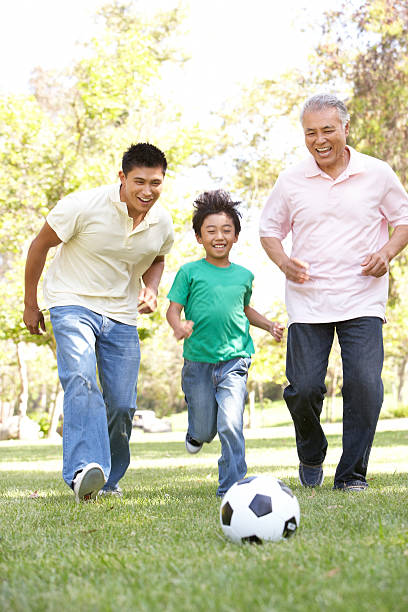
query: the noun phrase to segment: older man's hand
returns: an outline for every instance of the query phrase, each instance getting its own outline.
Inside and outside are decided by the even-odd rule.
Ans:
[[[361,263],[362,269],[362,275],[369,276],[380,277],[387,273],[389,266],[389,259],[385,254],[380,251],[367,255],[363,262]]]

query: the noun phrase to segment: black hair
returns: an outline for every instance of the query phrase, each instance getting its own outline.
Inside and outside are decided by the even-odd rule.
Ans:
[[[125,176],[135,167],[144,167],[153,168],[161,166],[164,175],[167,168],[167,161],[164,153],[157,147],[149,143],[139,143],[137,144],[132,144],[127,151],[123,154],[122,163],[122,170]]]
[[[205,192],[198,196],[193,205],[195,209],[193,215],[193,228],[195,233],[199,236],[201,235],[201,227],[206,217],[212,214],[217,214],[224,213],[230,217],[234,224],[236,236],[240,233],[241,227],[240,221],[241,213],[237,210],[237,206],[242,202],[237,201],[237,202],[232,201],[230,194],[223,190],[216,190]]]

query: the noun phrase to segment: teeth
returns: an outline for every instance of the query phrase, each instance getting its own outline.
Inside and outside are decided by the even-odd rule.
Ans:
[[[330,150],[330,147],[326,147],[324,148],[317,148],[315,149],[319,152],[324,152]]]

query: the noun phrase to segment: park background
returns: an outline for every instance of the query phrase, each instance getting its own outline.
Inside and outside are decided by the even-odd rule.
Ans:
[[[167,153],[169,167],[161,202],[173,215],[177,242],[167,260],[156,314],[140,317],[142,356],[137,408],[154,410],[158,417],[171,417],[175,428],[184,427],[185,404],[180,387],[182,350],[165,321],[166,293],[180,264],[203,256],[191,230],[192,201],[201,191],[222,187],[242,202],[243,231],[231,257],[255,272],[253,305],[272,319],[287,320],[283,303],[283,276],[260,249],[257,227],[261,208],[280,170],[306,154],[298,117],[303,100],[315,93],[328,90],[345,99],[351,114],[350,144],[358,150],[388,161],[408,188],[407,118],[408,84],[408,8],[403,0],[286,2],[233,0],[129,2],[24,0],[15,5],[0,3],[2,56],[0,102],[0,429],[2,438],[36,435],[32,420],[40,425],[41,435],[54,437],[61,414],[62,394],[57,375],[54,342],[48,320],[47,333],[40,337],[30,336],[22,323],[24,261],[30,242],[57,201],[70,192],[116,181],[122,154],[131,142],[151,141]],[[384,327],[385,350],[384,381],[386,394],[382,417],[408,416],[408,298],[407,254],[400,255],[392,264],[387,323]],[[282,411],[285,341],[278,345],[263,332],[253,331],[256,349],[248,383],[252,409],[247,416],[248,425],[271,425],[288,420]],[[339,349],[335,344],[330,359],[324,417],[328,421],[341,419],[341,363]]]

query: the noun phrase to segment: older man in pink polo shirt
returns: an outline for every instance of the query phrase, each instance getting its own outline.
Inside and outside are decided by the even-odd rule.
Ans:
[[[323,465],[328,443],[319,421],[326,389],[324,384],[330,352],[336,330],[341,348],[343,367],[343,452],[335,474],[334,488],[351,491],[364,491],[368,486],[366,479],[368,460],[383,399],[381,375],[383,360],[382,328],[388,292],[388,263],[408,244],[408,196],[391,167],[381,160],[359,153],[346,144],[349,127],[349,115],[343,102],[330,94],[319,94],[306,101],[301,114],[306,146],[311,154],[307,159],[281,173],[266,203],[261,217],[260,230],[261,242],[267,254],[286,276],[286,302],[289,319],[287,347],[287,376],[289,383],[283,394],[294,422],[299,460],[299,476],[302,486],[315,487],[323,483]],[[282,240],[292,231],[292,251],[290,257],[283,251]],[[394,228],[390,239],[388,229],[390,225]]]

